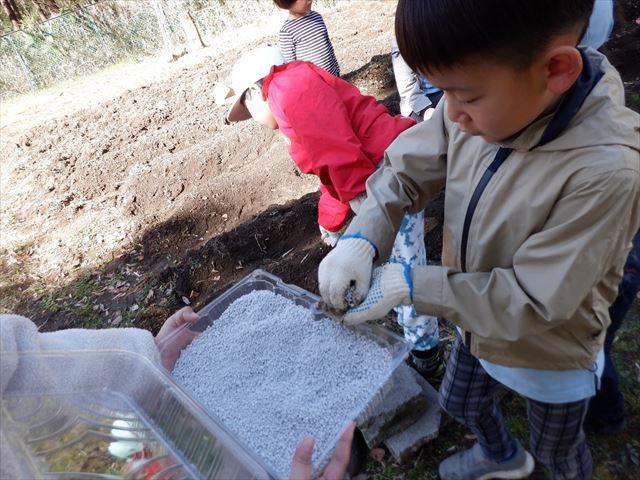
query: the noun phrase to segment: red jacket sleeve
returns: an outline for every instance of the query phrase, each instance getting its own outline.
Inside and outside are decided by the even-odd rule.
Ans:
[[[321,195],[318,204],[318,224],[320,225],[330,232],[336,232],[339,230],[346,224],[350,209],[350,206],[337,200],[329,193],[324,185],[320,186]]]

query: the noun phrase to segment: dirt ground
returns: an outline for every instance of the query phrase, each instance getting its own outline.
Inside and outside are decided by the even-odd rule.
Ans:
[[[93,275],[93,282],[106,283],[104,293],[82,307],[99,307],[98,325],[122,316],[138,326],[152,306],[170,310],[184,303],[183,296],[191,299],[196,308],[209,301],[225,288],[258,267],[311,291],[316,291],[316,266],[327,250],[320,242],[316,220],[317,179],[300,173],[288,156],[281,136],[251,121],[226,127],[222,121],[226,108],[214,104],[213,87],[228,78],[229,69],[241,48],[256,46],[261,40],[235,45],[223,52],[210,47],[181,58],[172,64],[150,63],[138,70],[128,65],[124,76],[136,80],[133,87],[122,92],[118,82],[99,77],[95,83],[84,82],[88,93],[69,84],[70,89],[45,93],[2,127],[2,261],[6,270],[19,270],[19,290],[35,292],[28,297],[9,292],[18,285],[4,282],[3,290],[15,300],[12,310],[29,314],[46,329],[64,328],[78,323],[76,308],[43,308],[38,296],[51,285],[62,286]],[[380,2],[364,24],[359,20],[364,2],[338,2],[338,7],[324,13],[345,78],[397,110],[397,98],[388,54],[395,2]],[[113,85],[114,96],[87,108],[75,101],[77,110],[55,116],[58,102],[69,112],[75,99],[105,96],[99,85]],[[158,77],[140,81],[153,66],[163,68]],[[267,41],[277,41],[276,32],[264,32]],[[152,321],[143,325],[155,329],[159,323]]]
[[[30,316],[44,331],[75,327],[138,326],[155,332],[169,313],[189,302],[197,310],[254,269],[261,268],[312,292],[317,292],[317,265],[329,249],[321,243],[316,220],[317,179],[300,173],[289,157],[281,137],[251,121],[225,127],[222,120],[226,109],[214,103],[213,88],[217,82],[227,80],[230,67],[240,50],[266,41],[275,42],[277,30],[264,30],[261,35],[241,36],[223,45],[191,52],[169,64],[165,59],[152,59],[137,65],[129,65],[28,96],[3,102],[0,132],[2,167],[0,173],[0,309]],[[395,1],[362,2],[350,1],[322,10],[344,77],[397,113],[398,101],[389,56]],[[628,106],[640,111],[640,26],[633,21],[640,15],[640,0],[621,0],[615,33],[605,50],[625,81]],[[442,197],[432,202],[427,213],[427,241],[432,262],[439,261]]]

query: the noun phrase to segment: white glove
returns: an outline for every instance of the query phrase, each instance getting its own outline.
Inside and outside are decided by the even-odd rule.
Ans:
[[[329,307],[342,312],[350,306],[358,305],[366,297],[369,287],[375,252],[374,245],[368,240],[362,237],[355,237],[350,235],[341,239],[336,246],[321,262],[318,269],[319,288],[322,298]],[[351,297],[347,300],[347,295]]]
[[[360,305],[347,311],[342,319],[346,325],[353,325],[367,321],[381,318],[398,305],[408,305],[412,303],[413,291],[413,286],[411,278],[411,270],[409,266],[398,263],[389,263],[374,269],[371,284],[368,295]]]
[[[367,198],[367,194],[366,193],[362,193],[351,200],[349,202],[350,207],[353,212],[357,215],[362,205],[366,199]]]
[[[321,240],[327,245],[331,247],[335,246],[340,238],[346,227],[344,227],[336,232],[332,232],[324,228],[323,226],[319,225],[320,232],[321,236]]]

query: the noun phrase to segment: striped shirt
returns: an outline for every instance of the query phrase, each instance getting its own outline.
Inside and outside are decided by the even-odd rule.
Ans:
[[[286,20],[279,33],[279,40],[281,53],[286,62],[297,60],[309,61],[336,76],[340,75],[339,66],[325,24],[321,15],[313,10],[301,18]]]

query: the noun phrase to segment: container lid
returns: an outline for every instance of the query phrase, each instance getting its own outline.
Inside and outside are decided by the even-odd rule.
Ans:
[[[115,351],[93,351],[2,354],[2,361],[12,361],[41,376],[41,380],[15,388],[10,381],[1,398],[0,413],[3,469],[14,468],[12,478],[54,479],[89,478],[171,480],[175,479],[216,478],[235,479],[270,478],[266,468],[245,449],[224,426],[186,395],[166,372],[141,355],[130,352]],[[99,381],[88,380],[81,390],[75,385],[71,387],[64,380],[66,373],[80,365],[97,368],[108,363],[118,374],[113,376],[95,376]]]

